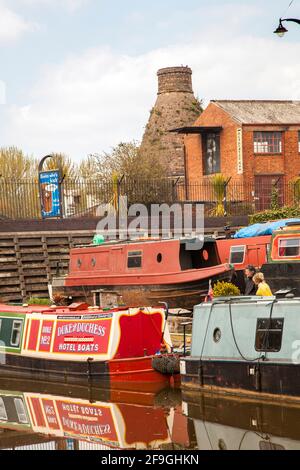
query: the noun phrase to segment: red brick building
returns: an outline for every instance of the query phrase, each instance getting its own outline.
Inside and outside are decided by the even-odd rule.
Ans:
[[[300,175],[300,101],[244,101],[222,100],[211,102],[195,123],[193,127],[178,129],[177,132],[185,134],[186,179],[189,185],[197,184],[206,180],[214,174],[221,173],[231,178],[245,187],[252,185],[257,192],[265,191],[265,197],[269,197],[274,180],[279,188],[283,188],[286,182]]]

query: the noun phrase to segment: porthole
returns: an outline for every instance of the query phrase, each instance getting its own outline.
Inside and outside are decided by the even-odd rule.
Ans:
[[[78,259],[77,262],[77,267],[80,268],[81,268],[82,264],[82,263],[81,259]]]
[[[96,265],[96,259],[94,258],[92,258],[91,263],[94,268]]]
[[[162,262],[162,254],[161,253],[157,255],[157,262],[160,263]]]
[[[202,254],[204,260],[207,261],[209,260],[209,254],[207,250],[204,250]]]
[[[214,331],[213,338],[215,343],[219,343],[221,339],[222,333],[221,335],[221,330],[218,328],[217,327]]]

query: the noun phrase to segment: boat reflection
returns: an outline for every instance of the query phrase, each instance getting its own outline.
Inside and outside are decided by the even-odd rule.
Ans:
[[[300,404],[292,403],[262,402],[232,398],[209,394],[194,394],[183,392],[183,414],[193,420],[198,450],[300,450]]]
[[[74,449],[159,449],[186,448],[189,444],[188,419],[181,414],[181,396],[178,390],[164,390],[157,394],[150,394],[105,390],[99,388],[84,386],[73,387],[61,385],[33,383],[24,381],[20,382],[13,380],[0,380],[0,449],[7,449]]]

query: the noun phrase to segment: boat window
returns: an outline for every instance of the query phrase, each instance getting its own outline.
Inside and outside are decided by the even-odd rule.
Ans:
[[[243,264],[245,259],[246,246],[232,246],[230,252],[230,264]]]
[[[157,262],[160,263],[162,262],[162,254],[161,253],[157,255]]]
[[[8,420],[7,415],[7,414],[4,403],[3,398],[0,397],[0,421],[6,421]]]
[[[128,268],[132,269],[135,268],[141,268],[142,266],[142,252],[140,251],[136,251],[138,252],[129,252],[128,255]]]
[[[22,321],[16,320],[14,322],[13,320],[12,332],[11,336],[10,345],[13,347],[19,347],[20,345],[21,335],[22,325]]]
[[[269,318],[265,319],[257,319],[256,341],[255,346],[256,351],[263,352],[280,352],[282,344],[282,339],[284,323],[284,319],[272,319]]]
[[[279,257],[298,257],[300,254],[300,240],[299,238],[297,239],[281,239],[279,242]]]
[[[25,407],[24,406],[23,400],[20,398],[15,398],[14,400],[15,406],[18,416],[18,417],[20,423],[27,424],[28,422],[28,420]]]

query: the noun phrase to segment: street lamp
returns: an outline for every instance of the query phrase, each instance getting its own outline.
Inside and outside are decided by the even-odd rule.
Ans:
[[[283,25],[282,23],[286,21],[290,22],[294,22],[300,25],[300,20],[298,19],[292,18],[289,18],[285,19],[280,19],[278,28],[273,32],[279,36],[279,37],[283,37],[288,31]]]

